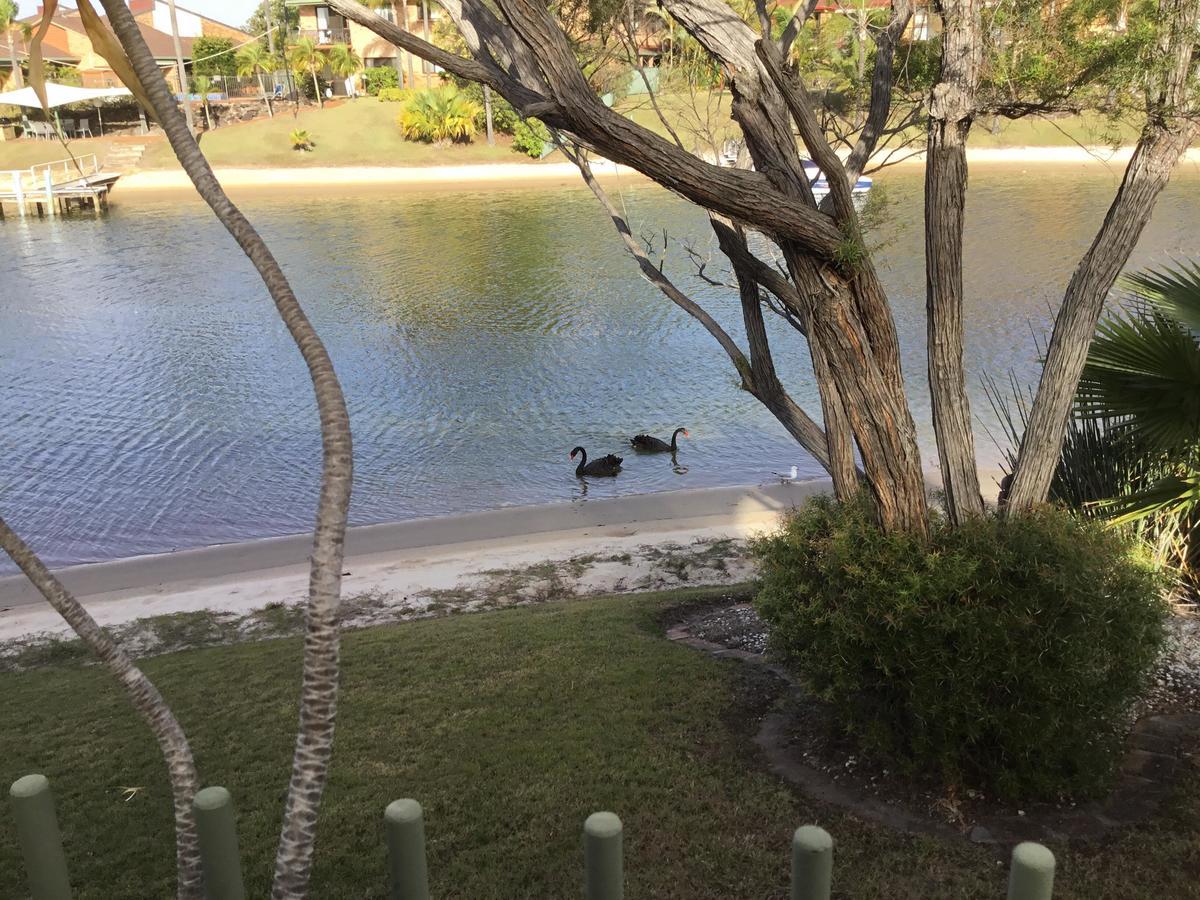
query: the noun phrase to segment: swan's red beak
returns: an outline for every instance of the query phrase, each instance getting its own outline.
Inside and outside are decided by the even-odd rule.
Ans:
[[[683,433],[685,437],[690,437],[690,435],[689,431],[685,430],[684,429]]]

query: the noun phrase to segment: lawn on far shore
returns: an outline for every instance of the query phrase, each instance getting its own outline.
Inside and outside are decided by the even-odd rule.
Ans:
[[[204,133],[199,144],[211,164],[216,167],[376,166],[446,166],[485,163],[534,163],[527,155],[513,152],[509,135],[497,135],[495,146],[488,146],[485,135],[477,135],[471,144],[438,145],[404,140],[396,121],[401,105],[367,97],[333,103],[322,109],[303,107],[295,116],[291,105],[277,104],[275,118],[230,125]],[[168,144],[158,141],[148,148],[141,168],[174,168],[177,164]],[[315,148],[310,152],[293,151],[288,135],[295,129],[308,130]]]
[[[471,144],[439,146],[404,140],[395,122],[400,104],[363,97],[350,101],[340,101],[323,109],[306,107],[294,116],[291,105],[279,104],[276,116],[218,128],[201,136],[201,146],[213,167],[281,168],[329,166],[449,166],[488,163],[535,163],[529,157],[512,151],[510,136],[497,134],[495,147],[479,134]],[[971,147],[1105,146],[1116,134],[1126,145],[1136,142],[1136,131],[1131,128],[1113,129],[1108,122],[1096,116],[1064,117],[1052,121],[1031,116],[1011,122],[1001,121],[994,134],[986,121],[976,121],[969,142]],[[658,101],[688,147],[702,143],[696,135],[712,131],[720,140],[738,133],[730,118],[728,94],[690,96],[683,93],[666,93]],[[0,170],[26,168],[35,164],[94,152],[102,161],[112,143],[109,138],[70,141],[66,150],[59,142],[23,140],[0,142]],[[618,110],[643,125],[665,136],[666,130],[645,97],[622,99]],[[177,160],[160,133],[150,138],[140,168],[151,169],[177,168]],[[313,152],[294,152],[288,135],[295,129],[308,130],[314,142]],[[561,154],[553,153],[548,160],[562,161]],[[198,106],[194,114],[204,116]]]
[[[385,866],[380,817],[389,800],[412,796],[424,804],[432,893],[439,898],[567,898],[581,895],[581,826],[590,811],[610,809],[623,818],[629,898],[783,898],[787,892],[790,834],[798,824],[818,822],[836,836],[836,895],[859,898],[1002,898],[1008,865],[996,849],[888,831],[807,799],[764,770],[750,739],[756,724],[744,687],[747,670],[664,639],[660,620],[665,609],[731,594],[729,589],[707,589],[578,601],[427,620],[351,633],[343,641],[343,677],[332,775],[322,809],[313,890],[315,897],[383,897]],[[97,667],[66,667],[0,676],[0,773],[7,783],[26,773],[44,772],[54,786],[77,898],[166,897],[173,891],[171,799],[156,745],[109,677]],[[175,653],[144,662],[191,737],[203,783],[226,785],[235,797],[248,896],[266,896],[293,746],[301,652],[300,639]],[[1192,771],[1159,819],[1103,846],[1073,850],[1057,845],[1056,899],[1193,897],[1200,833],[1200,774]],[[21,865],[9,814],[0,816],[0,897],[23,896]]]

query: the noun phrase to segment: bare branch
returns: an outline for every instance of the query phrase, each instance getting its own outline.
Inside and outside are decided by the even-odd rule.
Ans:
[[[846,177],[850,186],[856,182],[874,151],[891,112],[893,96],[893,70],[895,50],[913,13],[913,0],[893,0],[891,18],[888,24],[876,38],[876,56],[867,118],[856,144],[845,164]]]

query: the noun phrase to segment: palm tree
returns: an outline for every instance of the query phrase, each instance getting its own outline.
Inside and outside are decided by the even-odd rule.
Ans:
[[[353,48],[343,43],[339,43],[332,46],[327,52],[327,60],[332,73],[339,78],[348,79],[359,71],[362,67],[362,59]]]
[[[199,96],[205,116],[207,130],[213,129],[208,96],[213,90],[213,81],[208,75],[196,75],[192,77],[191,91]]]
[[[1177,563],[1195,576],[1200,554],[1200,446],[1200,266],[1194,263],[1130,276],[1125,282],[1133,294],[1123,308],[1102,320],[1093,339],[1076,396],[1076,414],[1087,423],[1099,423],[1108,440],[1123,448],[1131,463],[1118,495],[1105,498],[1099,508],[1117,523],[1137,523],[1154,536],[1160,547],[1170,547]]]
[[[241,49],[235,56],[235,61],[237,74],[242,77],[258,77],[263,100],[269,116],[273,118],[273,109],[262,76],[275,72],[278,66],[278,61],[261,42],[252,42]]]
[[[9,47],[10,62],[11,68],[12,88],[18,88],[22,86],[23,79],[16,51],[16,41],[14,33],[19,27],[17,20],[18,12],[18,6],[15,0],[0,0],[0,35],[4,35]]]
[[[318,72],[328,63],[325,53],[320,50],[313,39],[308,37],[299,37],[288,51],[288,60],[292,70],[299,74],[307,73],[311,76],[319,107],[323,107],[323,100],[318,79]]]
[[[143,37],[124,0],[100,0],[180,163],[200,194],[257,269],[281,317],[306,364],[312,380],[322,435],[322,470],[311,556],[299,724],[271,895],[278,900],[306,897],[311,874],[318,811],[327,777],[333,739],[339,676],[339,643],[338,616],[346,524],[352,484],[353,466],[351,430],[343,392],[326,348],[304,312],[278,262],[256,230],[224,192],[190,132]]]

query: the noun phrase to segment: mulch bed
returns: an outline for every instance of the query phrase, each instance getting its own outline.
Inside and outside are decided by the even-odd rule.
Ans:
[[[1136,710],[1120,775],[1108,798],[1087,802],[1005,804],[978,791],[948,792],[937,779],[901,775],[883,762],[864,758],[837,728],[828,705],[809,695],[793,676],[767,656],[767,630],[749,603],[741,602],[699,612],[668,629],[668,637],[721,658],[734,659],[752,669],[758,727],[754,740],[772,771],[799,787],[806,795],[901,831],[964,836],[978,844],[1007,844],[1020,840],[1095,840],[1150,817],[1170,794],[1177,778],[1189,768],[1200,768],[1200,617],[1189,611],[1173,617],[1167,648],[1153,676],[1153,686]]]

